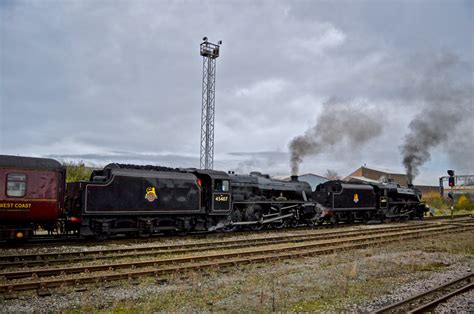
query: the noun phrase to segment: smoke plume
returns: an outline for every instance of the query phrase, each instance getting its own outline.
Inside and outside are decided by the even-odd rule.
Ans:
[[[458,59],[458,58],[452,55],[444,55],[431,66],[418,83],[417,81],[417,87],[422,98],[422,109],[409,124],[410,132],[404,137],[404,142],[400,148],[403,158],[403,163],[406,170],[409,183],[412,183],[414,178],[418,175],[420,166],[421,166],[430,159],[430,153],[433,148],[446,141],[456,128],[463,120],[472,118],[472,84],[468,84],[462,83],[462,75],[454,70],[464,67]],[[465,138],[473,135],[465,134]]]
[[[344,141],[348,145],[354,147],[355,145],[359,146],[382,133],[382,114],[378,111],[364,105],[354,105],[346,104],[336,99],[331,99],[323,105],[322,114],[319,116],[315,125],[309,129],[302,135],[293,138],[289,144],[291,163],[291,169],[292,175],[297,175],[301,164],[305,156],[310,155],[316,155],[329,148]]]

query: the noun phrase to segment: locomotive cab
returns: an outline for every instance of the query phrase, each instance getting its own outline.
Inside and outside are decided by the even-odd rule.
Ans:
[[[202,188],[201,201],[202,206],[207,209],[209,215],[221,215],[229,213],[231,208],[231,192],[230,178],[225,172],[212,170],[206,170],[192,169],[189,171],[193,172],[198,179],[198,181]]]

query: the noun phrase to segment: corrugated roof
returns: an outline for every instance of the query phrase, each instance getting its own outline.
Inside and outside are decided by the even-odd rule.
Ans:
[[[308,173],[304,174],[298,175],[298,177],[308,176],[312,176],[320,178],[325,180],[329,180],[328,178],[323,176],[311,173]],[[290,180],[291,176],[289,175],[280,175],[278,176],[272,176],[273,179],[282,180]]]
[[[361,166],[361,168],[370,169],[368,170],[373,170],[389,174],[400,175],[406,175],[405,173],[401,172],[386,168],[373,167],[371,166],[369,167],[365,166]]]
[[[347,181],[354,180],[359,181],[373,183],[379,183],[379,181],[368,178],[361,176],[349,176],[344,179]]]
[[[324,179],[329,180],[327,177],[311,173],[305,173],[307,174],[303,174],[299,176],[314,176]]]

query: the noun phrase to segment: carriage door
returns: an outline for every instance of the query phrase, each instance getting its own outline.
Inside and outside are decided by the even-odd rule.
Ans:
[[[230,181],[226,179],[215,179],[214,181],[213,200],[213,211],[226,211],[230,210]]]

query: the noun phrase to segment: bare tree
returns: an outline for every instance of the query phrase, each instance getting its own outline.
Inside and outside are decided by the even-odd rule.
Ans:
[[[338,174],[337,171],[336,171],[332,169],[327,169],[325,176],[329,179],[332,180],[337,180],[341,178]]]

